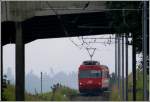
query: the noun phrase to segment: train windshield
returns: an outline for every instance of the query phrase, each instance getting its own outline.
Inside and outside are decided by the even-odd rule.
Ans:
[[[101,77],[102,74],[101,71],[93,70],[81,70],[79,73],[79,78],[96,78]]]

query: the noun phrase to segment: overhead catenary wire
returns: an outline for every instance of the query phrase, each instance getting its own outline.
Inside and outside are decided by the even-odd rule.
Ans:
[[[80,44],[75,43],[70,37],[69,38],[69,39],[74,45],[80,49],[84,47],[88,52],[91,58],[92,61],[92,58],[95,52],[96,48],[94,48],[94,50],[92,54],[89,53],[89,49],[87,48],[91,45],[89,44],[96,43],[103,43],[106,47],[106,44],[110,44],[109,45],[112,43],[111,39],[111,35],[109,38],[107,42],[96,42],[97,38],[96,40],[95,38],[93,42],[86,42],[83,37],[84,36],[81,37],[82,43]],[[56,10],[57,9],[54,9],[51,5],[51,3],[50,5],[48,1],[47,4],[49,7],[54,13],[57,17],[57,18],[60,22],[60,24],[66,36],[69,36],[68,31],[67,30],[61,17]],[[87,2],[83,8],[84,11],[86,7],[87,8],[89,4],[89,1],[88,4]],[[92,49],[92,47],[89,48]],[[76,19],[77,20],[79,17]],[[86,48],[85,46],[86,44]]]
[[[49,7],[55,14],[60,22],[61,23],[61,26],[63,29],[66,36],[68,36],[69,35],[67,29],[65,27],[62,19],[61,17],[56,10],[51,5],[51,4],[49,4],[49,2],[47,2],[47,4]],[[71,40],[70,36],[69,39],[75,46],[79,47],[80,45],[76,44],[73,40]],[[83,45],[83,43],[87,43],[82,39],[83,43],[81,45]],[[88,5],[89,5],[89,2],[88,2]],[[85,10],[85,7],[83,8]],[[85,4],[86,5],[86,4]],[[83,37],[82,37],[83,38]]]
[[[60,22],[61,26],[64,31],[65,35],[68,36],[69,35],[67,29],[65,27],[60,15],[57,13],[57,11],[49,4],[49,2],[47,2],[48,6],[49,6],[49,8],[54,12]],[[82,47],[81,48],[79,46],[83,45],[83,43],[85,43],[83,39],[83,43],[80,45],[77,44],[73,40],[71,40],[70,36],[69,39],[75,46],[78,47],[80,50]],[[84,6],[84,8],[83,8],[85,10],[85,8],[87,8],[87,6],[89,5],[89,2]],[[88,4],[88,5],[87,5]],[[86,7],[85,7],[86,6]]]

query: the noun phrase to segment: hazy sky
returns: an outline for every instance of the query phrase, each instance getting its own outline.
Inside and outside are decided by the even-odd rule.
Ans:
[[[40,72],[47,72],[49,75],[51,71],[50,68],[53,68],[53,71],[56,73],[60,71],[63,71],[67,73],[73,71],[77,72],[80,65],[84,60],[89,60],[90,58],[87,51],[84,49],[80,49],[73,44],[69,39],[69,38],[56,38],[52,39],[48,39],[36,40],[25,45],[25,70],[26,74],[30,72],[32,70],[34,74],[40,76]],[[92,46],[95,46],[99,49],[95,51],[95,55],[93,56],[93,60],[101,61],[100,62],[100,63],[108,66],[110,70],[110,74],[111,73],[115,71],[115,51],[114,47],[115,45],[113,44],[105,46],[105,45],[100,43]],[[4,72],[5,74],[8,68],[12,68],[13,73],[14,75],[15,69],[15,45],[13,44],[8,44],[3,47],[4,68]],[[129,72],[131,72],[131,66],[132,60],[130,56],[131,56],[131,45],[129,48]],[[78,43],[78,39],[76,38],[71,38],[73,40]],[[106,35],[107,36],[102,36],[98,35],[100,36],[90,36],[93,37],[109,37]],[[97,40],[100,42],[107,41],[105,40]]]

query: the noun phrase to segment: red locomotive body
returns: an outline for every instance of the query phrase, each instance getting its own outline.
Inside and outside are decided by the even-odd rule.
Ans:
[[[95,61],[84,61],[82,65],[80,65],[78,74],[79,88],[80,93],[87,93],[91,92],[89,93],[93,92],[91,93],[96,92],[100,92],[105,89],[108,89],[109,85],[109,71],[107,66],[102,65],[101,66],[99,62]]]

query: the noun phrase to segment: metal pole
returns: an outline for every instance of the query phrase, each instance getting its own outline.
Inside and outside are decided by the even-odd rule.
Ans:
[[[42,71],[41,73],[41,94],[42,92]]]
[[[3,96],[3,47],[1,42],[1,97],[2,101],[4,101]]]
[[[124,35],[122,35],[122,97],[124,101]]]
[[[126,101],[128,101],[128,37],[127,33],[125,38],[126,44]]]
[[[20,22],[16,22],[16,89],[15,87],[16,91],[16,101],[22,101],[26,98],[24,96],[25,84],[25,80],[24,78],[25,74],[25,70],[24,65],[25,67],[24,62],[24,46],[23,37],[22,30],[22,26]]]
[[[136,101],[136,49],[135,38],[135,34],[132,34],[132,39],[133,43],[132,46],[133,44],[132,50],[133,48],[132,53],[132,61],[133,59],[132,64],[133,80],[133,100]]]
[[[119,97],[120,95],[120,35],[118,35],[118,85]]]
[[[146,102],[147,98],[147,91],[146,93],[147,87],[147,71],[146,73],[147,65],[147,9],[146,11],[147,7],[147,3],[146,2],[148,1],[144,1],[144,10],[143,14],[144,12],[143,17],[144,15],[143,20],[143,24],[144,22],[143,27],[144,27],[143,30],[144,30],[143,33],[143,80],[144,82],[143,83],[144,95],[144,99]]]
[[[118,65],[117,58],[117,35],[115,35],[115,83],[118,83],[117,82],[117,66],[118,68],[117,63]],[[116,85],[117,85],[118,84],[116,84]]]
[[[120,97],[123,101],[122,92],[122,36],[120,34],[120,96],[122,97]]]

